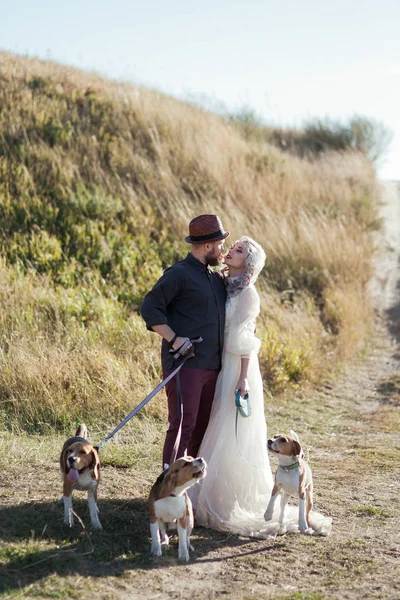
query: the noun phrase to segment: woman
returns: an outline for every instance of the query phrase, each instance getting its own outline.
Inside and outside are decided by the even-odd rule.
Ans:
[[[276,513],[271,522],[265,522],[263,516],[270,498],[273,482],[266,446],[267,432],[264,413],[263,386],[257,356],[261,341],[255,336],[255,321],[260,309],[260,302],[254,284],[265,263],[266,255],[261,245],[245,235],[234,243],[225,256],[225,263],[228,270],[225,339],[221,370],[218,380],[209,424],[201,445],[199,453],[208,463],[207,475],[200,485],[192,489],[191,495],[196,512],[196,523],[216,530],[233,532],[245,536],[266,537],[298,529],[298,507],[288,507],[283,526],[278,523]],[[251,414],[247,417],[237,415],[235,397],[238,390],[244,395],[249,392]],[[312,526],[320,533],[324,533],[318,514],[314,513],[317,518],[312,520]]]

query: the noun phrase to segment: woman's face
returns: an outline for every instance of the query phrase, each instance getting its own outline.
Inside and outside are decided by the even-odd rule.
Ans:
[[[248,251],[246,242],[237,242],[233,244],[225,255],[224,260],[225,264],[229,266],[230,268],[233,267],[235,271],[240,271],[244,268]]]

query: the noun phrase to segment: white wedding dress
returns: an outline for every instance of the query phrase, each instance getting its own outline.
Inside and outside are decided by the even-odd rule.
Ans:
[[[221,370],[217,383],[209,424],[199,451],[199,456],[204,457],[208,464],[206,477],[189,491],[195,510],[196,524],[221,531],[232,532],[240,535],[264,538],[298,530],[298,506],[287,506],[283,525],[278,522],[279,506],[277,501],[272,521],[266,522],[263,516],[270,498],[273,482],[267,448],[267,431],[264,412],[263,385],[257,355],[261,342],[255,335],[255,321],[260,309],[259,295],[251,284],[237,295],[227,300],[225,338]],[[235,388],[239,378],[241,366],[241,357],[249,357],[248,379],[250,391],[251,416],[247,417],[238,416],[237,439],[235,433],[236,408],[235,403]],[[310,525],[316,535],[329,535],[332,520],[312,511],[310,517]]]

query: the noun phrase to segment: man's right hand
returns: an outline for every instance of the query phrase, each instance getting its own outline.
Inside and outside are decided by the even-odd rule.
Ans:
[[[171,347],[175,350],[178,351],[182,346],[189,338],[185,337],[182,337],[178,336]],[[192,343],[189,343],[186,348],[181,354],[183,357],[192,347]]]

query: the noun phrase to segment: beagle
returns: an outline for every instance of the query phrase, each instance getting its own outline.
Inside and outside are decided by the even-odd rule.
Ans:
[[[87,440],[87,429],[85,424],[80,424],[76,432],[74,437],[70,438],[65,442],[60,455],[60,468],[63,481],[64,523],[66,525],[72,526],[74,522],[72,510],[72,493],[74,489],[88,492],[88,502],[91,524],[94,529],[103,529],[98,516],[97,497],[97,489],[100,475],[99,470],[100,465],[98,449],[89,444]]]
[[[313,505],[313,488],[312,473],[310,467],[304,459],[304,453],[301,447],[298,437],[295,432],[291,431],[292,436],[284,435],[280,435],[268,440],[268,451],[276,455],[278,459],[279,465],[275,477],[275,481],[271,497],[266,511],[263,518],[267,521],[272,520],[275,504],[278,494],[281,494],[281,498],[279,522],[283,524],[284,512],[290,496],[298,496],[299,500],[299,530],[305,533],[309,533],[309,515]]]
[[[162,556],[161,544],[169,545],[169,539],[166,533],[168,523],[177,522],[177,527],[179,539],[179,546],[178,553],[179,561],[189,561],[190,536],[194,523],[192,505],[191,501],[186,492],[194,484],[205,477],[207,464],[203,458],[194,458],[186,456],[177,460],[169,466],[167,465],[152,487],[149,496],[150,527],[151,539],[151,554],[155,556]]]

